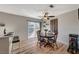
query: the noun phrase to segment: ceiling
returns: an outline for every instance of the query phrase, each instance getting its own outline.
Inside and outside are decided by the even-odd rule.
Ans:
[[[30,17],[39,18],[37,19],[41,18],[38,16],[43,16],[43,12],[42,14],[43,11],[48,11],[49,12],[49,16],[50,15],[56,16],[66,12],[68,12],[76,9],[79,8],[79,4],[53,4],[54,6],[55,7],[51,8],[50,9],[49,4],[1,4],[0,6],[0,10],[1,12],[5,12],[18,15]]]

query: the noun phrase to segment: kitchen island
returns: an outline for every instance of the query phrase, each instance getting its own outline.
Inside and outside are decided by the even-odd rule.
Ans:
[[[13,36],[0,36],[0,54],[10,54],[11,52],[12,44]]]

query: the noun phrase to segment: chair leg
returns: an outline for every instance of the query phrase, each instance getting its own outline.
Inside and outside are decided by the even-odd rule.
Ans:
[[[58,50],[58,46],[56,42],[55,44]]]
[[[19,54],[20,52],[20,41],[19,43]]]
[[[37,42],[37,46],[39,46],[39,42]]]
[[[13,42],[12,44],[11,52],[13,55]]]
[[[42,45],[42,44],[40,41],[39,45],[40,43],[40,49]]]
[[[53,42],[51,46],[52,48],[54,51],[54,44]]]
[[[37,45],[38,46],[41,48],[41,44],[38,40]]]
[[[38,46],[38,41],[36,45]]]

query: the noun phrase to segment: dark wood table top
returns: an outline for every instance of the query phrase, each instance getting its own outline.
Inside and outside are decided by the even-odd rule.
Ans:
[[[39,35],[41,36],[39,37],[50,38],[54,37],[54,35],[45,35],[47,36],[43,35]]]

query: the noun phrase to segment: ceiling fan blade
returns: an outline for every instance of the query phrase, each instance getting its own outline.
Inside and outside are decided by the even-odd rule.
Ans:
[[[48,12],[45,12],[44,17],[47,17],[48,16]]]
[[[56,17],[54,16],[47,16],[50,17]]]
[[[42,16],[37,16],[40,17],[44,17]]]

